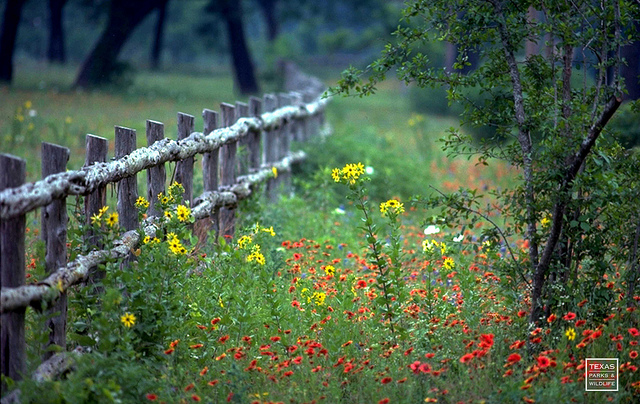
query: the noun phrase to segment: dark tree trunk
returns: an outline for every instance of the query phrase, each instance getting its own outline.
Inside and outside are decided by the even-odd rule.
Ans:
[[[66,57],[64,43],[63,11],[64,6],[67,0],[49,0],[49,15],[50,31],[47,58],[50,63],[60,63],[62,64],[66,62]]]
[[[226,0],[220,2],[220,12],[225,21],[228,33],[230,49],[232,54],[232,59],[235,75],[235,81],[237,86],[241,93],[246,94],[258,93],[259,89],[254,72],[254,67],[249,52],[244,33],[243,25],[241,3],[235,0]]]
[[[90,87],[108,83],[117,69],[117,58],[122,48],[133,31],[154,8],[158,6],[161,0],[146,0],[133,2],[128,0],[112,0],[110,7],[107,26],[90,54],[85,60],[75,81],[74,87]]]
[[[5,9],[2,24],[2,30],[0,33],[0,82],[4,82],[11,83],[13,76],[13,57],[20,19],[23,6],[26,0],[8,0]]]
[[[636,100],[640,99],[640,41],[635,41],[635,42],[622,48],[621,51],[621,55],[626,61],[626,65],[621,66],[621,75],[624,79],[626,88],[629,94],[625,94],[625,100]],[[636,27],[640,29],[640,24],[636,22]]]
[[[267,34],[269,42],[273,42],[277,36],[279,32],[279,28],[278,23],[276,16],[276,6],[277,0],[258,0],[258,3],[264,16],[267,27]]]
[[[168,0],[161,0],[161,1],[158,7],[158,20],[157,20],[154,38],[151,54],[150,65],[153,70],[160,69],[162,46],[163,46],[164,28],[166,16],[166,11]]]

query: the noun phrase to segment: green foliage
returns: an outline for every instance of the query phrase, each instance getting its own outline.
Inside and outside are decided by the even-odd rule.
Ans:
[[[454,129],[444,143],[451,155],[476,154],[484,164],[490,156],[500,158],[522,171],[522,181],[498,196],[500,211],[506,215],[506,227],[501,235],[505,243],[511,236],[524,233],[530,244],[527,269],[522,276],[511,278],[515,290],[520,282],[532,285],[531,321],[540,321],[544,305],[547,313],[559,304],[555,291],[585,285],[578,280],[582,274],[590,279],[589,286],[597,284],[609,262],[614,262],[635,278],[633,258],[637,248],[612,250],[604,241],[615,239],[629,246],[631,241],[623,235],[633,234],[635,221],[619,221],[626,211],[636,212],[634,194],[622,194],[619,179],[635,182],[633,177],[627,177],[628,168],[635,167],[635,158],[618,160],[623,154],[605,127],[619,106],[622,89],[618,76],[604,83],[608,70],[618,71],[623,61],[606,56],[635,39],[635,22],[640,15],[640,7],[634,2],[620,1],[597,7],[589,1],[560,4],[556,2],[528,3],[465,1],[415,1],[407,3],[403,12],[405,24],[395,30],[397,40],[387,45],[379,58],[362,71],[353,67],[345,71],[334,92],[363,96],[375,93],[379,82],[384,80],[388,71],[395,68],[399,80],[445,91],[450,102],[463,102],[463,123],[495,128],[493,139],[506,139],[507,143],[482,142],[474,145]],[[428,40],[452,42],[460,51],[454,69],[464,67],[468,52],[480,52],[480,66],[467,76],[438,69],[419,46]],[[522,55],[526,41],[554,38],[549,51]],[[460,210],[463,217],[470,212],[463,195],[459,194],[452,200],[443,201],[451,211]],[[544,19],[530,16],[529,7],[544,11]],[[595,83],[584,75],[590,69],[596,69]],[[597,220],[605,211],[616,211],[606,220]],[[582,265],[586,258],[595,259],[595,267]],[[613,207],[608,203],[613,196],[621,203]],[[574,54],[580,48],[583,55],[577,61]],[[552,224],[539,226],[543,218]]]

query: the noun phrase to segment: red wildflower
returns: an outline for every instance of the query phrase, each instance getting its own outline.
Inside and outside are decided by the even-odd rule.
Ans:
[[[293,256],[294,260],[297,261],[301,259],[302,257],[302,255],[298,253],[294,253]]]
[[[554,322],[556,319],[557,318],[555,314],[551,314],[547,319],[547,322],[550,323]]]
[[[277,342],[281,340],[281,337],[277,336],[274,336],[270,337],[270,340],[274,342]]]
[[[466,363],[470,361],[474,358],[474,355],[470,353],[464,355],[459,359],[461,363]]]
[[[631,335],[635,337],[640,336],[640,330],[639,332],[637,328],[629,328],[628,331]]]
[[[358,280],[357,282],[356,289],[360,289],[368,287],[367,286],[367,282],[364,280]]]
[[[199,344],[190,345],[189,349],[197,349],[203,347],[203,344],[199,343]]]
[[[522,318],[526,316],[527,313],[523,310],[519,310],[521,311],[518,311],[517,316],[518,314],[518,317]]]
[[[198,402],[202,401],[201,400],[201,399],[198,395],[194,394],[191,397],[193,401]]]
[[[164,353],[168,355],[173,353],[175,350],[174,348],[170,348],[164,351]]]
[[[576,318],[576,314],[572,312],[568,312],[565,316],[561,317],[565,320],[568,321],[574,320]]]
[[[215,379],[213,380],[208,382],[207,384],[210,386],[214,386],[219,383],[219,380]]]
[[[632,351],[630,351],[629,355],[631,359],[636,359],[638,356],[638,352],[634,350]]]
[[[200,372],[200,376],[204,376],[208,371],[208,367],[206,365]]]
[[[218,341],[223,344],[231,337],[229,335],[225,335],[221,337],[220,337]]]
[[[519,362],[521,359],[521,355],[520,355],[517,353],[512,353],[514,354],[509,355],[507,359],[507,362],[511,363],[511,364]]]
[[[479,346],[483,348],[487,348],[487,349],[492,347],[494,343],[494,334],[482,334],[480,335],[481,341],[479,345]]]
[[[551,362],[549,358],[543,355],[540,355],[537,359],[538,367],[542,369],[549,367],[551,364]]]
[[[146,398],[150,401],[154,401],[159,397],[156,394],[150,393],[146,395]]]
[[[391,382],[392,381],[394,380],[390,377],[386,377],[381,380],[382,385],[383,384],[386,384]]]
[[[294,372],[290,370],[288,371],[283,374],[285,377],[289,377],[289,376],[293,375]]]
[[[184,390],[185,392],[189,391],[195,387],[194,383],[191,383],[185,387]]]
[[[222,320],[218,317],[213,319],[212,318],[211,323],[212,325],[216,325],[217,323],[221,321]]]
[[[385,398],[380,400],[379,400],[378,404],[387,404],[391,401],[390,400],[389,398]]]
[[[179,339],[172,341],[170,344],[170,348],[175,348],[178,344],[180,340]]]

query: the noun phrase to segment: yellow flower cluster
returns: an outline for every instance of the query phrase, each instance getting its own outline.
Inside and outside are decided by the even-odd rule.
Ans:
[[[334,168],[331,175],[335,182],[339,182],[342,180],[350,184],[355,184],[356,182],[365,171],[365,166],[360,162],[356,164],[346,164],[342,169]]]
[[[187,252],[186,248],[182,245],[179,239],[175,234],[176,233],[168,233],[167,236],[167,241],[169,245],[169,249],[176,255],[185,255]]]
[[[182,222],[186,222],[189,220],[191,213],[191,209],[184,205],[178,205],[176,209],[176,213],[179,221]]]
[[[105,206],[100,209],[98,213],[93,215],[91,218],[91,225],[100,225],[102,221],[103,217],[109,208],[108,206]],[[105,222],[109,227],[113,227],[117,225],[119,217],[118,213],[114,212],[106,216]]]
[[[156,244],[160,243],[160,240],[156,237],[151,238],[151,237],[147,235],[147,236],[144,237],[143,242],[145,244]]]
[[[254,262],[254,261],[260,265],[265,265],[265,258],[264,256],[261,252],[260,245],[255,244],[252,248],[252,252],[247,258],[247,262]]]
[[[252,244],[252,237],[247,235],[243,235],[238,241],[237,243],[239,248],[242,249]]]
[[[391,199],[387,201],[380,204],[380,211],[383,216],[390,214],[398,215],[405,212],[404,207],[402,203],[395,199]]]
[[[145,209],[149,207],[149,201],[146,200],[143,196],[139,196],[136,201],[135,204],[136,207]]]
[[[422,243],[423,251],[427,253],[431,253],[433,252],[435,248],[439,248],[441,252],[441,254],[445,254],[447,250],[447,246],[444,242],[438,243],[437,241],[433,240],[424,240]]]
[[[304,288],[301,290],[301,294],[303,298],[306,297],[307,303],[311,303],[313,301],[317,306],[321,306],[325,304],[326,296],[327,295],[323,292],[318,292],[316,291],[312,292],[314,293],[309,295],[308,291],[309,292],[308,288]]]

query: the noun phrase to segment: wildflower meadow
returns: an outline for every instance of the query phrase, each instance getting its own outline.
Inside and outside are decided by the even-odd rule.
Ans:
[[[249,213],[236,235],[201,244],[189,229],[194,224],[189,207],[181,200],[182,186],[176,183],[158,197],[156,208],[164,213],[155,233],[147,235],[126,266],[117,261],[104,266],[105,278],[93,287],[70,294],[69,342],[87,347],[89,351],[76,359],[75,370],[64,379],[33,384],[22,382],[23,402],[95,402],[403,403],[578,402],[634,402],[640,395],[637,314],[624,305],[623,279],[613,270],[604,276],[601,284],[613,297],[604,305],[590,297],[566,296],[567,304],[558,306],[540,326],[529,325],[530,295],[526,284],[504,272],[504,260],[522,260],[526,253],[526,242],[514,239],[508,253],[505,244],[483,236],[483,221],[461,232],[451,230],[427,215],[419,203],[392,198],[374,204],[367,191],[373,169],[358,162],[324,171],[327,187],[348,192],[340,212],[315,212],[331,222],[310,232],[326,232],[321,238],[284,236],[305,221],[277,217],[275,209],[296,211],[294,199]],[[615,392],[585,392],[585,358],[619,357],[619,390]],[[91,229],[78,228],[77,234],[90,230],[101,235],[107,244],[119,234],[116,215],[106,206],[91,219]],[[36,282],[40,264],[35,243],[28,277]],[[43,315],[31,315],[29,331],[38,340]],[[143,218],[150,203],[141,196],[136,203]],[[87,247],[71,241],[72,256]],[[30,354],[37,357],[41,352],[33,346]]]

